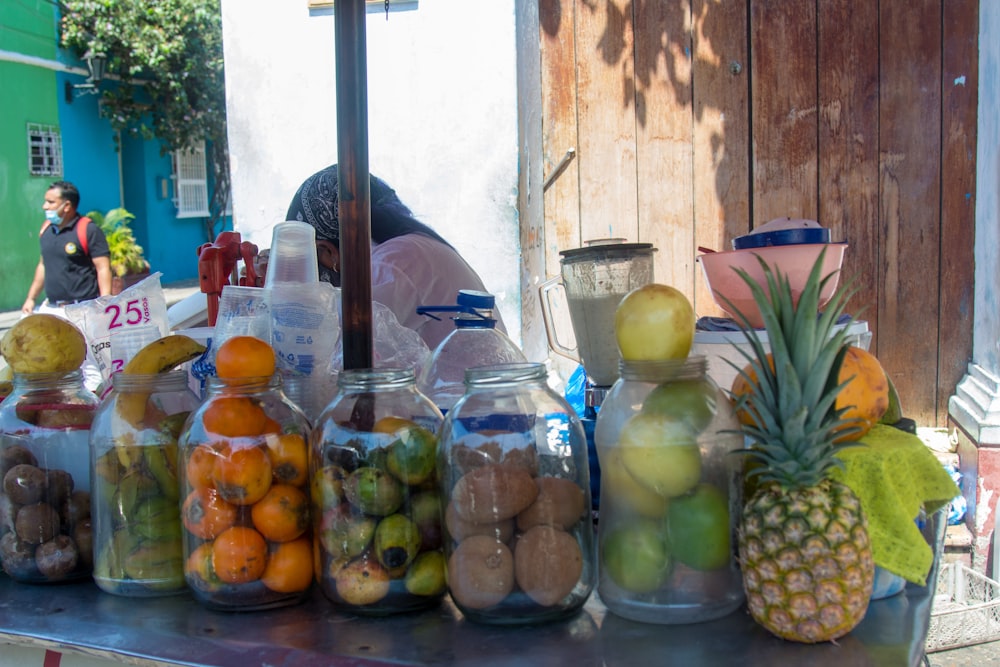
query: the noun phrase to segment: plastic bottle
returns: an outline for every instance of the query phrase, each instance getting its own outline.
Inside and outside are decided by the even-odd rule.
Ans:
[[[460,290],[454,306],[422,306],[417,309],[418,313],[434,317],[433,312],[457,313],[453,319],[457,328],[439,344],[421,370],[417,380],[418,389],[433,401],[443,414],[448,411],[465,393],[465,370],[470,367],[521,362],[527,361],[524,354],[506,334],[496,328],[496,319],[492,316],[496,301],[493,295],[485,292],[470,290]]]

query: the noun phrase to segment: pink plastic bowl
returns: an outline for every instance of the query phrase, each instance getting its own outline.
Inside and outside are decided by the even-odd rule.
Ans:
[[[825,306],[832,297],[839,282],[839,273],[847,246],[846,242],[826,244],[804,244],[773,246],[701,254],[697,257],[702,266],[707,284],[717,304],[733,318],[737,316],[731,307],[726,305],[720,295],[728,299],[749,321],[754,328],[763,328],[764,324],[749,287],[734,269],[741,268],[766,289],[766,280],[757,255],[779,272],[788,276],[796,303],[812,267],[823,249],[827,249],[822,268],[822,275],[836,274],[827,283],[820,295],[819,308]]]

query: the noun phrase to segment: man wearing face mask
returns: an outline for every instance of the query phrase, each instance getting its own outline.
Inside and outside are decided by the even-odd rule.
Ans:
[[[78,213],[80,193],[73,184],[65,181],[59,181],[52,184],[46,193],[42,207],[46,217],[39,238],[41,254],[34,277],[21,310],[23,314],[30,314],[35,308],[35,301],[44,288],[46,298],[37,311],[62,315],[64,306],[110,294],[112,279],[109,248],[104,234],[100,227]]]

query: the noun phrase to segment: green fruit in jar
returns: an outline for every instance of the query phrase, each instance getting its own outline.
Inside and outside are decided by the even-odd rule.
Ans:
[[[373,467],[364,467],[356,470],[349,475],[344,484],[344,492],[349,502],[363,513],[379,516],[384,516],[394,513],[402,503],[404,495],[402,484],[382,469]]]
[[[662,585],[669,575],[672,563],[666,540],[659,522],[647,519],[637,519],[612,528],[607,536],[602,539],[600,564],[604,571],[617,585],[626,590],[637,593],[646,593],[654,591]]]
[[[601,492],[602,504],[612,505],[626,514],[636,514],[650,518],[659,519],[666,513],[668,501],[658,494],[635,481],[635,480],[625,467],[617,448],[608,448],[601,452],[600,460],[602,488]]]
[[[420,530],[415,523],[403,514],[393,514],[381,520],[376,529],[374,539],[374,548],[375,554],[381,564],[389,570],[405,567],[411,563],[418,553],[421,542]]]
[[[711,382],[699,379],[663,382],[653,389],[644,400],[641,408],[643,412],[663,415],[673,420],[684,421],[696,432],[701,432],[710,424],[715,414],[717,394]]]
[[[164,497],[171,499],[175,504],[179,498],[180,492],[177,470],[178,451],[175,443],[171,445],[155,446],[146,446],[142,448],[144,465],[158,485]]]
[[[440,494],[435,491],[424,491],[412,497],[410,503],[410,516],[419,529],[421,536],[421,550],[438,549],[442,544],[442,503]]]
[[[666,528],[668,543],[675,558],[680,562],[694,569],[705,571],[723,568],[729,563],[731,554],[730,513],[726,496],[718,487],[705,483],[698,485],[692,493],[672,500],[667,513]]]
[[[435,470],[438,446],[437,437],[429,431],[411,422],[402,425],[393,432],[396,438],[388,448],[386,463],[388,470],[398,479],[407,485],[418,485],[431,478]]]
[[[444,593],[446,586],[446,562],[443,554],[437,550],[420,553],[410,566],[405,577],[405,585],[407,592],[413,595],[424,596],[434,596]]]
[[[339,465],[327,465],[321,469],[312,477],[311,488],[312,500],[315,506],[325,510],[337,506],[344,499],[343,484],[348,473]]]
[[[348,505],[339,505],[324,512],[321,519],[318,534],[320,545],[335,559],[352,558],[361,554],[371,542],[375,533],[377,519],[358,513],[352,512]]]
[[[622,461],[626,469],[638,483],[665,498],[675,497],[688,492],[698,483],[701,473],[701,458],[694,431],[684,421],[677,421],[660,414],[641,412],[628,419],[620,430],[618,446]]]

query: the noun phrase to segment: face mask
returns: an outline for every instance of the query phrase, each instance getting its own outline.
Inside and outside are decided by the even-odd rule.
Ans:
[[[47,221],[52,224],[55,224],[61,221],[61,216],[54,210],[45,210],[45,216]]]

